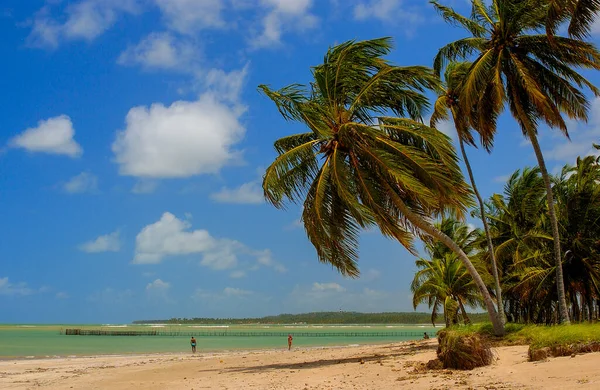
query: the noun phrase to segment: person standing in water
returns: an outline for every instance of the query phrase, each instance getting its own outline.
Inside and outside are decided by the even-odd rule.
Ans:
[[[196,351],[196,340],[193,335],[190,341],[191,349],[192,347],[192,352],[195,353]]]
[[[289,334],[288,337],[288,350],[291,350],[293,338],[291,334]]]

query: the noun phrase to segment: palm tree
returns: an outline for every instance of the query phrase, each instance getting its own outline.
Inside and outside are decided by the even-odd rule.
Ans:
[[[518,170],[513,173],[506,183],[503,194],[494,194],[487,203],[489,223],[497,260],[503,275],[502,282],[508,307],[508,312],[514,321],[531,322],[545,314],[552,315],[551,309],[541,314],[540,309],[545,309],[548,304],[552,302],[551,286],[548,285],[549,276],[552,271],[552,236],[547,233],[545,187],[539,168]]]
[[[284,119],[300,122],[308,127],[309,132],[283,137],[274,143],[279,155],[267,169],[263,179],[265,198],[277,208],[283,208],[288,201],[303,204],[302,220],[309,239],[315,248],[320,261],[331,264],[346,276],[358,277],[358,236],[361,229],[377,226],[385,236],[396,239],[411,252],[415,253],[413,242],[415,235],[430,235],[440,240],[457,254],[482,294],[496,333],[503,334],[503,328],[497,317],[494,304],[483,280],[467,256],[456,243],[432,225],[430,218],[446,211],[462,217],[471,203],[471,193],[461,174],[451,140],[442,133],[424,125],[420,119],[428,104],[424,91],[438,88],[439,82],[429,68],[417,66],[401,67],[392,65],[382,57],[391,50],[391,41],[388,37],[360,42],[350,41],[329,49],[322,64],[311,69],[314,80],[308,86],[293,84],[276,91],[264,85],[259,87],[276,105]],[[391,112],[400,117],[407,115],[410,119],[385,116]]]
[[[564,269],[567,294],[570,298],[573,321],[580,321],[587,317],[590,322],[593,317],[593,302],[600,297],[600,166],[594,156],[578,158],[575,166],[565,166],[560,176],[555,179],[555,191],[557,199],[558,211],[561,221],[561,234],[562,242],[567,254]]]
[[[483,305],[475,283],[466,269],[453,252],[436,240],[425,240],[425,250],[430,259],[421,258],[416,261],[416,265],[419,269],[410,285],[413,293],[413,305],[415,310],[419,304],[426,302],[432,311],[431,321],[434,326],[440,309],[444,308],[444,318],[447,327],[458,322],[459,310],[465,324],[471,322],[463,305],[467,304],[473,307]],[[475,255],[478,238],[479,234],[477,230],[471,230],[466,224],[450,218],[445,218],[439,223],[434,224],[437,228],[456,242],[467,255],[471,256]]]
[[[434,69],[438,75],[446,62],[475,55],[473,63],[464,82],[462,105],[467,108],[474,126],[481,134],[494,134],[497,119],[503,110],[506,102],[525,135],[531,142],[546,186],[548,209],[554,241],[554,256],[556,265],[558,298],[561,322],[569,323],[561,264],[562,258],[559,233],[550,178],[537,138],[538,123],[542,121],[553,127],[557,127],[568,137],[568,132],[563,113],[574,119],[588,120],[589,101],[579,88],[587,86],[598,96],[600,91],[573,69],[574,67],[600,69],[600,54],[593,44],[564,37],[537,34],[537,30],[544,28],[547,14],[547,0],[492,0],[489,7],[480,0],[473,0],[472,17],[461,16],[451,8],[440,5],[436,0],[432,2],[443,18],[466,29],[472,35],[451,43],[440,49],[434,61]]]
[[[600,0],[550,0],[550,4],[548,11],[547,30],[550,36],[554,35],[555,31],[562,22],[569,21],[568,31],[569,35],[577,39],[583,39],[589,36],[593,24],[600,10]]]
[[[444,76],[445,87],[434,105],[434,112],[431,118],[430,123],[431,127],[436,127],[437,123],[442,120],[447,120],[451,118],[457,132],[458,140],[462,156],[468,173],[472,188],[478,202],[480,215],[483,225],[490,257],[492,273],[494,277],[496,297],[499,316],[501,321],[505,323],[505,317],[502,298],[502,293],[494,251],[487,220],[485,215],[484,202],[477,188],[473,172],[465,149],[465,143],[475,146],[475,142],[468,119],[459,103],[461,96],[462,82],[465,78],[472,64],[469,62],[451,62],[446,68]],[[486,150],[490,150],[492,141],[488,134],[482,134],[481,140]]]

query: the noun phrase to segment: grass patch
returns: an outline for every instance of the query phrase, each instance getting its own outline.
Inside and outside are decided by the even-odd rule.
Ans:
[[[505,337],[500,338],[493,336],[493,327],[488,323],[473,324],[475,325],[450,328],[447,332],[463,336],[467,336],[471,334],[477,334],[490,342],[493,346],[514,345],[530,345],[529,356],[531,361],[541,360],[551,356],[566,356],[578,353],[593,352],[600,351],[600,324],[582,324],[549,326],[537,325],[507,324]]]

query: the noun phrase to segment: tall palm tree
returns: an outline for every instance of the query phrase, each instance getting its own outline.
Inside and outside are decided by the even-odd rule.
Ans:
[[[470,322],[464,306],[466,304],[473,307],[483,305],[477,287],[466,269],[453,252],[436,240],[425,240],[425,251],[430,259],[419,258],[416,262],[418,270],[411,284],[411,290],[413,294],[413,305],[415,310],[419,304],[426,302],[432,311],[431,321],[434,325],[440,309],[444,308],[444,318],[447,327],[457,322],[459,309],[465,325]],[[444,218],[441,222],[434,224],[437,228],[452,239],[470,257],[476,254],[476,244],[479,238],[479,231],[471,230],[466,224],[451,218]]]
[[[454,124],[457,134],[459,144],[464,163],[466,167],[473,191],[478,201],[481,220],[483,224],[491,263],[492,273],[494,277],[496,297],[499,316],[501,321],[505,323],[505,317],[502,298],[502,294],[494,250],[487,220],[485,215],[484,202],[478,190],[470,163],[465,148],[465,143],[475,146],[475,142],[471,127],[468,119],[459,103],[461,99],[462,82],[466,77],[472,64],[469,62],[450,62],[446,68],[444,75],[444,85],[442,88],[442,93],[435,102],[434,109],[430,122],[431,127],[436,127],[439,121],[451,119]],[[492,140],[489,134],[484,133],[481,137],[482,145],[489,151],[491,147]]]
[[[571,299],[571,310],[574,321],[581,321],[585,315],[590,321],[593,316],[593,302],[600,297],[600,167],[595,156],[579,157],[575,166],[565,166],[560,176],[555,179],[555,190],[557,199],[558,211],[561,221],[561,235],[563,246],[568,254],[564,267],[565,279],[567,294]]]
[[[506,183],[503,194],[494,194],[487,205],[491,231],[497,259],[503,275],[502,281],[509,312],[513,320],[529,322],[537,318],[540,308],[547,304],[554,295],[549,293],[552,287],[548,285],[549,273],[553,271],[552,263],[552,236],[547,233],[545,190],[545,186],[538,167],[519,170],[513,173]]]
[[[553,233],[559,307],[561,322],[569,323],[564,287],[559,233],[550,178],[537,138],[538,124],[542,121],[552,127],[557,127],[568,137],[567,126],[562,114],[567,114],[570,118],[584,120],[588,119],[589,101],[579,88],[586,86],[598,96],[600,91],[572,68],[600,69],[600,54],[594,45],[579,40],[556,36],[550,38],[545,34],[538,34],[537,31],[544,28],[547,14],[547,0],[492,0],[489,7],[480,0],[473,0],[472,17],[462,16],[451,8],[440,5],[436,0],[432,2],[443,18],[466,29],[472,35],[451,43],[440,49],[434,61],[434,68],[438,75],[446,62],[475,55],[474,61],[464,82],[463,102],[476,129],[482,134],[494,134],[497,119],[507,102],[511,112],[532,145],[544,180],[547,192],[548,211]]]
[[[549,0],[547,27],[547,31],[552,37],[558,27],[562,22],[569,21],[568,31],[569,35],[577,39],[583,39],[587,37],[591,31],[592,26],[600,10],[600,0]]]
[[[503,334],[503,327],[498,319],[492,299],[483,280],[467,256],[456,243],[432,225],[429,218],[448,212],[461,216],[472,203],[470,190],[464,181],[450,139],[442,133],[422,124],[420,119],[428,104],[424,91],[438,88],[439,82],[429,68],[417,66],[395,67],[382,57],[392,49],[389,37],[360,42],[350,41],[329,49],[322,64],[311,69],[314,80],[308,86],[293,84],[276,91],[264,85],[259,87],[276,105],[284,119],[300,122],[309,128],[309,132],[283,137],[274,143],[279,155],[267,169],[263,179],[265,198],[277,208],[283,208],[288,201],[303,204],[302,220],[309,239],[315,248],[320,261],[331,264],[345,275],[358,277],[358,236],[361,228],[377,226],[385,236],[396,239],[414,254],[414,235],[430,235],[440,240],[457,254],[482,294],[496,333]],[[391,112],[411,119],[385,116]]]

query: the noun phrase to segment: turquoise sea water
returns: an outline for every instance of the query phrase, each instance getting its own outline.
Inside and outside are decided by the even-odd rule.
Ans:
[[[171,332],[194,333],[197,339],[199,352],[211,352],[262,349],[287,348],[287,336],[264,335],[287,333],[294,335],[294,347],[340,346],[387,343],[417,339],[421,339],[424,331],[433,336],[439,328],[423,325],[374,325],[221,325],[217,326],[181,325],[154,325],[150,326],[122,325],[0,325],[0,359],[46,357],[86,356],[105,354],[137,354],[171,352],[186,352],[190,350],[189,336],[68,336],[60,333],[65,329],[70,328],[112,330],[153,330]],[[257,336],[208,336],[205,334],[224,333],[238,334],[241,332],[252,334],[262,334]],[[372,337],[375,332],[378,336]]]

